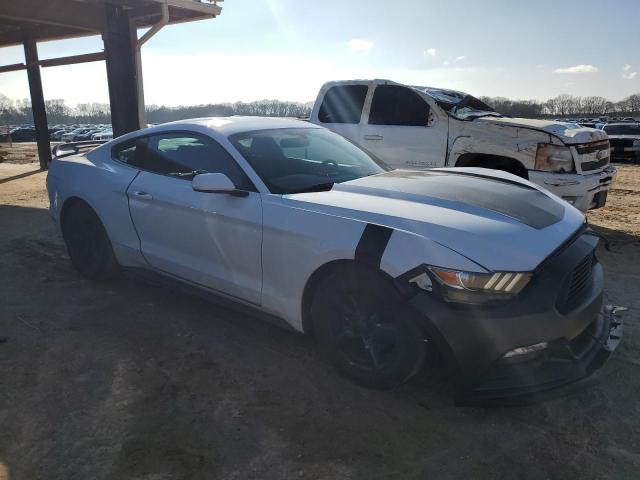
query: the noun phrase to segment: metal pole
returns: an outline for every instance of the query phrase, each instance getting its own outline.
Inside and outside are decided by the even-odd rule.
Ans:
[[[169,11],[167,1],[161,4],[161,12],[162,16],[160,21],[154,25],[137,41],[135,57],[138,101],[138,110],[139,122],[142,129],[146,126],[146,117],[144,95],[143,77],[141,53],[141,46],[145,43],[163,27],[169,22]]]
[[[137,39],[136,30],[130,19],[126,10],[120,6],[106,3],[107,28],[103,35],[105,50],[107,74],[111,109],[111,115],[114,137],[139,129],[138,100],[136,80],[135,52]]]
[[[25,60],[29,85],[34,125],[36,130],[36,138],[37,142],[40,166],[41,170],[46,170],[51,159],[51,149],[49,136],[45,102],[43,93],[37,49],[37,43],[33,40],[26,40],[24,43]]]

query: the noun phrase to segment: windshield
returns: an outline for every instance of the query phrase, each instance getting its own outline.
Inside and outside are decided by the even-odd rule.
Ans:
[[[462,92],[450,90],[429,88],[430,87],[414,87],[425,93],[435,100],[437,104],[451,115],[461,120],[473,120],[471,119],[487,116],[493,116],[502,117],[495,110],[480,100],[468,94]]]
[[[608,134],[613,135],[625,135],[640,136],[640,124],[636,124],[634,125],[608,125],[604,127],[604,131]]]
[[[281,194],[320,190],[329,190],[334,184],[381,173],[390,169],[382,162],[339,135],[324,129],[306,128],[262,130],[235,134],[230,137],[231,142],[253,168],[271,192]]]

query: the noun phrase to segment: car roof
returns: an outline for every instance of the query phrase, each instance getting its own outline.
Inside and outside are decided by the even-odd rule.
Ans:
[[[203,127],[216,132],[227,137],[236,133],[260,130],[287,128],[323,128],[306,121],[290,118],[247,116],[230,116],[228,117],[210,117],[182,120],[166,123],[143,129],[137,132],[147,135],[156,132],[162,132],[178,128],[187,130],[192,129],[199,130]]]

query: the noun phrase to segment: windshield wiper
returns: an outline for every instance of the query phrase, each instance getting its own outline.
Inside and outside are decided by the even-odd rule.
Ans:
[[[304,193],[314,192],[327,191],[332,189],[334,182],[327,182],[325,183],[321,183],[302,188],[287,193],[291,194]]]
[[[194,177],[197,175],[201,174],[208,173],[207,171],[203,170],[192,170],[194,171],[186,172],[172,172],[168,173],[168,175],[182,178],[189,177]]]

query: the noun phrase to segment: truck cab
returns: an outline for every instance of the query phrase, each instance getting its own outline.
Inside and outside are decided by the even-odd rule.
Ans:
[[[387,80],[352,80],[326,83],[321,89],[312,110],[310,121],[333,130],[373,153],[390,166],[399,169],[425,169],[441,167],[477,167],[503,170],[529,180],[549,190],[583,211],[604,206],[608,192],[616,176],[616,168],[609,165],[610,147],[606,132],[562,122],[504,117],[475,97],[459,91],[428,87],[410,86]]]

